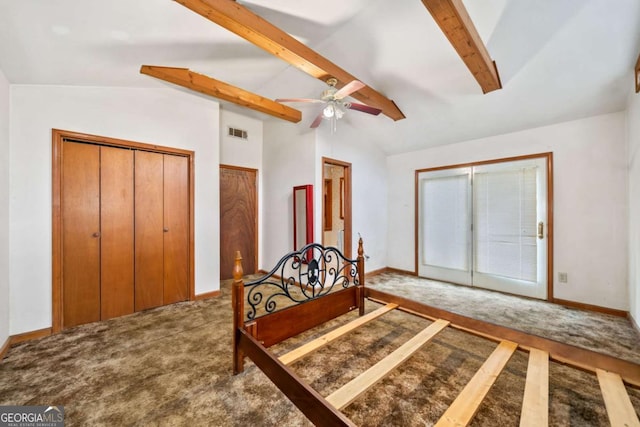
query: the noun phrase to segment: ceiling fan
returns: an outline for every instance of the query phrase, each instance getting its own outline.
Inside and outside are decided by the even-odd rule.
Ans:
[[[317,128],[324,118],[331,122],[331,130],[335,133],[337,120],[341,119],[345,113],[347,109],[354,110],[374,115],[380,114],[381,110],[364,104],[349,102],[343,99],[367,85],[357,80],[352,81],[340,89],[336,89],[337,79],[333,78],[329,78],[326,82],[329,87],[321,95],[319,99],[305,98],[296,98],[276,99],[275,102],[285,103],[292,102],[315,103],[320,103],[324,104],[320,112],[311,124],[310,128]]]

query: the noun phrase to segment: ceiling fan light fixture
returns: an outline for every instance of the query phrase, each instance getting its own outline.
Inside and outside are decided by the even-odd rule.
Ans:
[[[338,89],[336,86],[338,82],[336,78],[329,78],[326,82],[329,87],[321,94],[320,99],[300,98],[277,99],[278,102],[303,102],[322,103],[324,104],[314,120],[311,124],[310,128],[317,128],[323,120],[329,121],[332,133],[336,131],[337,127],[337,121],[341,119],[346,113],[346,111],[351,109],[362,112],[374,115],[378,115],[382,110],[362,104],[352,103],[344,100],[344,98],[356,92],[366,86],[360,81],[354,80]]]
[[[322,111],[322,118],[328,120],[330,123],[331,132],[335,133],[337,129],[337,121],[344,116],[345,112],[346,103],[334,99],[327,102],[327,104]]]
[[[334,103],[328,103],[324,109],[323,110],[323,117],[327,119],[334,117],[336,110],[333,104]]]
[[[347,106],[342,103],[334,100],[327,102],[327,104],[322,111],[323,118],[330,120],[337,120],[341,119],[344,115],[346,111],[345,107]]]

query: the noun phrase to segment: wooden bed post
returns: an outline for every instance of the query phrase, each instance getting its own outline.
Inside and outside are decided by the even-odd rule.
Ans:
[[[243,371],[244,367],[244,354],[239,348],[240,328],[244,328],[244,290],[242,261],[242,257],[240,251],[236,251],[236,256],[233,269],[232,300],[233,322],[233,371],[234,375]]]
[[[360,316],[364,315],[365,286],[364,252],[363,245],[363,241],[360,236],[358,243],[358,247],[357,268],[359,278],[358,293],[359,314]]]

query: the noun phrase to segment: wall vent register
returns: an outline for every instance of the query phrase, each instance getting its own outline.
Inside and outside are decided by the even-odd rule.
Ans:
[[[228,135],[233,137],[242,139],[247,140],[248,138],[248,132],[245,130],[229,127],[228,130]]]

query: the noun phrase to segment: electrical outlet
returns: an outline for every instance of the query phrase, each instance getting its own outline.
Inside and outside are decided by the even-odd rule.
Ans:
[[[560,283],[568,283],[568,274],[565,272],[559,272],[558,275],[558,279]]]

